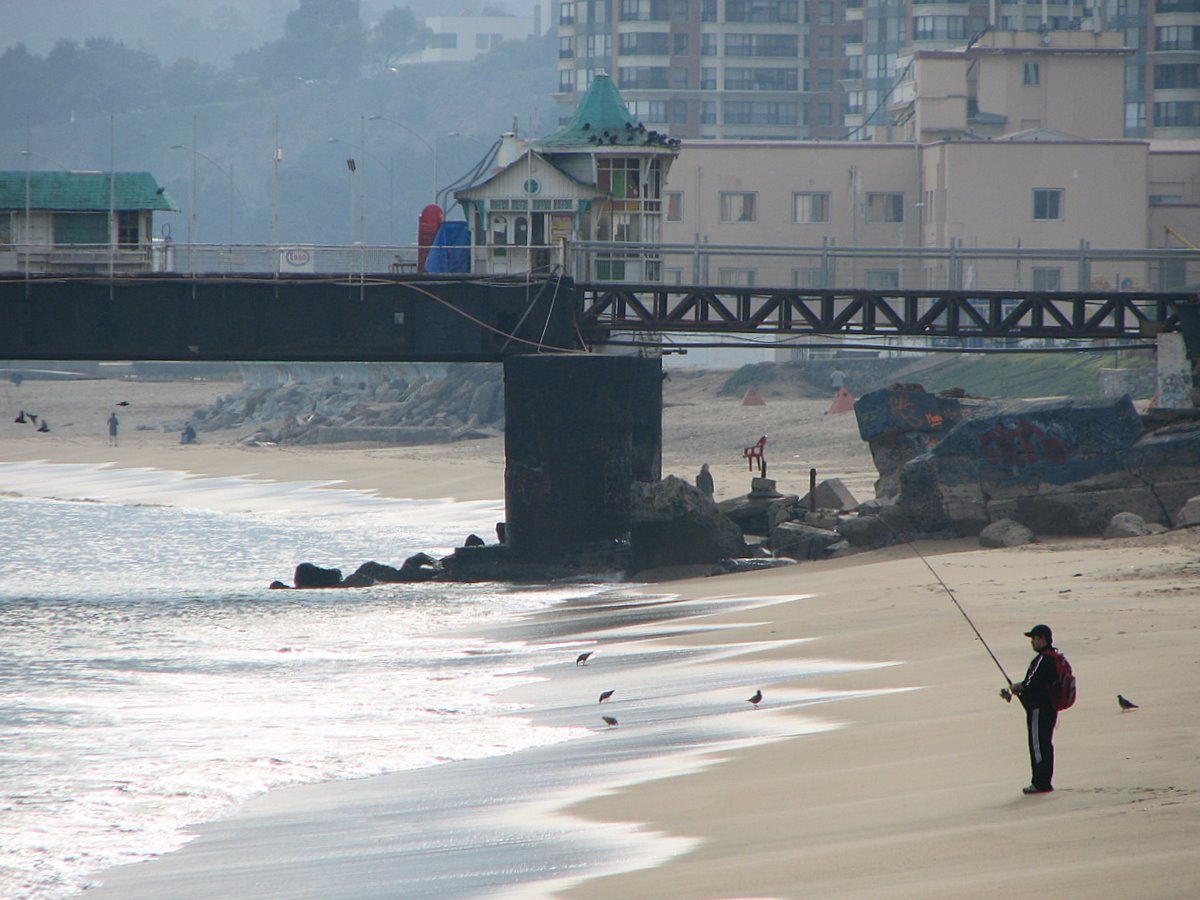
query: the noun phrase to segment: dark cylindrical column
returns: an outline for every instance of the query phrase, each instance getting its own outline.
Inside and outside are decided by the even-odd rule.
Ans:
[[[533,560],[555,559],[567,550],[595,542],[628,539],[630,528],[630,487],[632,478],[633,408],[634,387],[644,378],[646,360],[630,357],[591,355],[512,356],[505,360],[506,540],[515,557]]]

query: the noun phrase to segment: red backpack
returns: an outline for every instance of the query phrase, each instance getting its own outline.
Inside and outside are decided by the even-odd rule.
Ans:
[[[1057,650],[1052,649],[1044,652],[1054,661],[1057,677],[1055,683],[1048,688],[1050,698],[1056,710],[1060,711],[1070,708],[1076,701],[1076,680],[1070,664],[1064,655]]]

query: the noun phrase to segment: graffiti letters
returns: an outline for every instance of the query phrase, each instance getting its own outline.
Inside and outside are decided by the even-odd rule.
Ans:
[[[1003,418],[990,431],[980,434],[979,438],[982,457],[990,464],[1009,468],[1015,471],[1022,467],[1043,461],[1058,464],[1065,463],[1067,458],[1066,446],[1060,437],[1046,432],[1043,428],[1022,418]]]

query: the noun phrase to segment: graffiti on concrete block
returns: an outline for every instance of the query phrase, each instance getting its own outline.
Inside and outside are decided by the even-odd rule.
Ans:
[[[1002,417],[993,428],[980,434],[979,438],[982,458],[992,465],[1007,467],[1015,471],[1025,466],[1041,462],[1061,464],[1067,461],[1067,448],[1062,438],[1023,418]]]

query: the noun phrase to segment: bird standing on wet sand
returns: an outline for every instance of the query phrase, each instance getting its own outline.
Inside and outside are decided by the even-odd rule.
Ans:
[[[1117,698],[1120,708],[1126,711],[1139,708],[1138,705],[1133,703],[1118,693]]]
[[[759,703],[762,701],[763,697],[761,690],[757,690],[752,697],[748,698],[748,702],[752,704],[757,708]]]
[[[600,694],[598,702],[602,703],[609,699],[615,692],[615,690],[606,690]]]
[[[594,651],[590,651],[579,654],[575,662],[576,666],[585,666],[588,660]]]
[[[15,423],[22,424],[26,424],[27,422],[26,415],[24,410],[20,410],[19,414],[14,420]]]
[[[605,715],[606,716],[602,716],[602,720],[610,727],[616,726],[618,724],[618,720],[614,717]]]
[[[126,407],[130,406],[130,402],[123,400],[116,402],[116,406]]]

